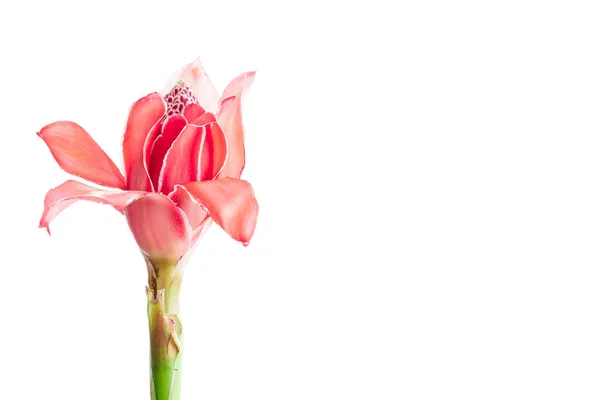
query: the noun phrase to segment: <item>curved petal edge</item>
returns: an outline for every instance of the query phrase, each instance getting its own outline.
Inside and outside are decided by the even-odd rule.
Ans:
[[[230,178],[217,179],[217,180],[187,183],[179,187],[186,191],[200,204],[205,208],[211,218],[220,226],[234,239],[247,246],[255,230],[259,208],[252,187],[248,181]]]
[[[199,57],[196,60],[184,66],[169,79],[161,92],[163,95],[169,92],[178,81],[183,80],[191,87],[202,108],[207,111],[212,112],[217,112],[219,95],[217,91],[201,63]]]
[[[70,205],[79,200],[85,200],[110,205],[118,211],[121,212],[130,204],[134,201],[149,194],[148,192],[136,191],[122,191],[98,189],[74,180],[67,180],[66,182],[48,191],[45,197],[44,204],[44,210],[39,225],[40,228],[45,228],[50,233],[49,226],[50,222],[60,213]]]
[[[125,213],[128,223],[138,245],[143,253],[154,263],[176,263],[191,247],[192,230],[185,214],[174,202],[164,195],[156,193],[151,193],[132,202],[125,209]]]
[[[125,175],[128,189],[133,190],[143,190],[148,191],[152,190],[152,184],[149,175],[147,162],[148,152],[155,136],[159,133],[160,126],[160,122],[166,110],[166,105],[162,97],[157,93],[152,93],[135,102],[132,107],[129,114],[123,139],[123,154],[125,170]]]
[[[226,136],[228,145],[228,159],[224,167],[219,176],[238,178],[240,177],[245,165],[244,129],[242,121],[242,101],[245,94],[251,85],[255,76],[255,72],[246,72],[233,79],[222,94],[220,108],[217,117],[219,124],[222,128]]]
[[[43,127],[37,134],[45,142],[54,158],[62,169],[70,174],[104,186],[121,189],[125,189],[125,179],[119,169],[111,159],[81,126],[71,121],[57,121]]]

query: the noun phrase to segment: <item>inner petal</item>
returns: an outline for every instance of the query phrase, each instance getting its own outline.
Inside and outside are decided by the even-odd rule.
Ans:
[[[158,180],[165,156],[172,144],[187,124],[187,120],[181,114],[175,114],[168,117],[163,123],[161,135],[158,136],[155,141],[152,149],[150,159],[149,174],[155,188],[158,189]]]
[[[159,175],[163,165],[165,155],[175,140],[189,121],[193,121],[205,113],[204,109],[198,104],[198,100],[193,91],[186,81],[181,80],[163,97],[167,106],[167,110],[162,122],[162,127],[161,134],[157,136],[152,145],[150,154],[149,171],[150,178],[155,188],[157,188]]]

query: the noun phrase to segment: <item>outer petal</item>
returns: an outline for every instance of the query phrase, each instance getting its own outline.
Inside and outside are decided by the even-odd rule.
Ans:
[[[206,113],[192,123],[188,124],[174,142],[165,157],[159,179],[159,191],[166,194],[170,193],[176,184],[180,184],[191,181],[197,181],[199,172],[199,158],[205,133],[205,126],[217,121],[212,113]]]
[[[184,211],[192,228],[192,247],[210,227],[212,221],[205,209],[194,199],[191,196],[188,192],[178,185],[175,189],[169,196],[177,205],[180,208]]]
[[[132,107],[128,119],[123,142],[123,150],[126,180],[127,179],[127,188],[134,190],[152,190],[152,186],[148,174],[144,158],[144,151],[151,145],[151,141],[147,139],[149,134],[156,135],[158,134],[157,126],[160,122],[165,112],[166,108],[164,101],[158,93],[152,93],[136,102]]]
[[[187,124],[186,118],[180,114],[175,114],[168,117],[164,122],[162,126],[162,134],[156,138],[153,145],[149,162],[149,172],[154,188],[158,189],[158,181],[164,158],[168,150]]]
[[[180,208],[184,211],[190,224],[191,228],[195,230],[197,228],[208,218],[208,214],[202,206],[194,199],[191,196],[183,187],[178,185],[172,193],[170,193],[168,197]]]
[[[181,80],[185,81],[191,87],[201,106],[207,111],[215,113],[218,107],[218,93],[216,89],[206,73],[198,57],[196,60],[191,63],[186,65],[179,71],[172,76],[166,84],[164,88],[161,92],[164,95],[169,92],[178,81]]]
[[[241,111],[241,105],[244,95],[254,80],[255,72],[247,72],[234,79],[226,88],[221,99],[221,106],[217,116],[218,121],[226,135],[228,144],[228,160],[220,176],[239,178],[244,167],[245,163],[244,134]],[[233,96],[233,100],[229,99]]]
[[[200,204],[205,207],[211,218],[229,234],[233,238],[247,246],[253,234],[256,224],[259,207],[254,195],[254,192],[249,182],[237,179],[226,178],[210,181],[194,182],[190,182],[183,185],[183,189],[189,192],[192,197]]]
[[[207,125],[205,138],[200,159],[200,171],[199,180],[211,180],[218,176],[223,169],[225,167],[228,155],[228,146],[226,137],[223,131],[219,125],[216,122],[215,124]]]
[[[191,248],[191,228],[183,211],[179,208],[167,197],[161,194],[152,193],[133,202],[124,210],[131,230],[141,250],[152,262],[161,263],[175,263]]]
[[[61,168],[72,175],[78,176],[92,182],[109,187],[125,189],[125,180],[118,168],[110,158],[83,128],[74,122],[66,121],[60,121],[44,126],[38,134],[48,146],[53,156]]]
[[[44,211],[41,218],[39,226],[49,230],[49,224],[57,215],[70,205],[79,200],[86,200],[110,205],[121,212],[133,201],[149,194],[148,192],[134,191],[117,191],[101,190],[73,180],[68,180],[59,186],[50,190],[47,194],[44,201]]]

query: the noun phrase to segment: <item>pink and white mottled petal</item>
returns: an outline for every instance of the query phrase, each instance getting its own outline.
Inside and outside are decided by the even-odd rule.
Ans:
[[[221,105],[217,117],[218,121],[224,132],[227,138],[228,148],[228,157],[227,162],[220,174],[221,177],[228,177],[239,178],[245,165],[244,133],[241,108],[244,95],[249,88],[254,79],[255,72],[247,72],[235,78],[226,88],[221,99]]]
[[[187,124],[186,118],[180,114],[175,114],[167,117],[162,126],[162,133],[158,136],[154,142],[151,152],[149,167],[149,172],[151,180],[155,189],[158,189],[158,181],[164,158],[168,150]]]
[[[226,136],[219,125],[216,123],[207,126],[205,139],[200,160],[200,175],[199,180],[211,180],[218,176],[223,169],[225,167],[228,155],[228,149]]]
[[[44,202],[44,209],[39,226],[48,229],[50,223],[59,213],[78,200],[85,200],[110,205],[118,211],[121,212],[133,201],[149,194],[148,192],[136,191],[106,190],[95,188],[80,182],[72,180],[68,180],[59,186],[50,190],[46,195]]]
[[[199,173],[199,160],[205,133],[205,125],[215,122],[215,116],[209,113],[205,114],[193,122],[188,124],[174,142],[164,158],[163,166],[159,178],[159,190],[161,193],[168,194],[172,191],[175,185],[197,180]]]
[[[168,197],[180,208],[183,210],[187,217],[192,229],[195,230],[208,218],[208,214],[204,208],[185,190],[181,186],[177,185],[174,191],[170,193]]]
[[[191,248],[192,231],[186,216],[182,210],[178,207],[167,197],[161,194],[152,193],[133,202],[124,210],[128,223],[138,245],[144,254],[153,262],[174,264]]]
[[[192,197],[206,209],[210,217],[230,235],[234,239],[241,242],[246,246],[249,242],[255,229],[259,207],[255,197],[254,192],[250,184],[246,181],[228,178],[198,182],[190,182],[183,185],[184,189],[189,192]]]
[[[143,190],[148,191],[152,190],[152,186],[144,159],[144,151],[148,146],[147,139],[149,134],[154,136],[158,134],[157,127],[165,113],[166,107],[165,103],[161,96],[157,93],[152,93],[147,96],[137,101],[130,110],[123,142],[123,151],[127,188],[131,190]]]
[[[44,126],[38,134],[49,148],[56,161],[63,170],[71,174],[101,185],[121,189],[125,189],[125,180],[118,168],[110,158],[84,129],[76,123],[68,121],[60,121]]]
[[[182,114],[184,110],[188,105],[193,104],[198,105],[198,100],[194,94],[192,89],[186,82],[182,81],[178,81],[174,87],[164,96],[167,106],[167,115]]]
[[[199,58],[191,63],[186,65],[182,68],[169,79],[161,93],[164,95],[168,93],[180,80],[187,82],[192,89],[202,108],[210,112],[216,112],[219,102],[219,97],[216,89],[206,73],[199,59]]]

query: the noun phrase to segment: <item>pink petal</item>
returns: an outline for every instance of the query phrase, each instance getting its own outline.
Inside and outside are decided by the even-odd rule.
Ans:
[[[177,206],[183,210],[187,217],[191,227],[194,231],[197,228],[208,218],[208,214],[200,204],[194,199],[190,195],[182,186],[177,185],[172,193],[168,196]]]
[[[56,161],[63,170],[71,174],[101,185],[121,189],[125,189],[125,180],[118,168],[110,158],[83,128],[74,122],[60,121],[44,126],[38,134],[47,145]]]
[[[218,121],[222,128],[227,138],[228,148],[228,157],[227,162],[223,170],[220,174],[221,177],[230,177],[239,178],[241,174],[245,164],[244,133],[242,121],[241,106],[244,95],[254,80],[255,72],[247,72],[234,79],[226,88],[221,99],[221,106],[217,116]],[[226,102],[231,102],[231,104],[226,104]]]
[[[216,122],[214,115],[210,113],[206,113],[193,122],[187,125],[181,133],[175,140],[164,158],[163,166],[159,178],[159,191],[165,194],[170,193],[176,184],[182,184],[191,181],[197,181],[199,172],[199,157],[205,133],[205,125]]]
[[[198,182],[189,182],[182,186],[183,189],[189,192],[191,196],[207,210],[210,217],[220,226],[233,238],[247,245],[252,237],[256,224],[259,207],[254,195],[254,192],[250,184],[246,181],[228,178]]]
[[[206,133],[200,160],[200,173],[199,180],[211,180],[218,176],[223,169],[225,167],[228,155],[228,149],[227,140],[223,131],[218,124],[206,125]]]
[[[162,134],[156,138],[153,145],[149,162],[149,172],[154,188],[158,189],[158,181],[164,158],[168,150],[187,124],[186,118],[180,114],[175,114],[168,117],[162,125]]]
[[[41,218],[39,226],[47,229],[51,221],[61,212],[70,205],[79,200],[86,200],[110,205],[121,212],[133,201],[149,194],[147,192],[135,191],[112,191],[95,188],[73,180],[68,180],[59,186],[50,190],[46,195],[44,202],[44,211]]]
[[[162,119],[153,126],[148,134],[144,143],[142,155],[144,171],[149,179],[149,191],[156,191],[156,186],[154,186],[150,177],[150,163],[151,151],[153,148],[157,138],[159,137],[162,131],[163,124]]]
[[[208,229],[212,221],[205,209],[185,190],[181,186],[177,185],[174,190],[169,196],[177,205],[180,208],[184,211],[192,228],[192,247]]]
[[[201,106],[207,111],[215,113],[218,106],[218,93],[205,71],[198,57],[198,59],[186,65],[179,71],[172,76],[166,84],[164,88],[161,92],[164,95],[169,92],[178,81],[183,80],[191,87]]]
[[[193,121],[200,117],[201,116],[206,112],[200,105],[193,103],[186,106],[183,111],[183,115],[187,120],[188,121]]]
[[[133,202],[124,210],[131,230],[142,252],[154,263],[163,263],[174,264],[190,249],[192,232],[186,216],[183,211],[179,208],[167,197],[161,194],[152,193]]]
[[[160,128],[159,124],[165,112],[166,108],[165,102],[158,93],[152,93],[147,96],[137,101],[131,108],[127,124],[123,142],[123,150],[126,180],[127,179],[127,188],[134,190],[144,190],[148,191],[152,190],[152,185],[148,173],[147,156],[143,155],[150,151],[153,139],[158,133]]]

